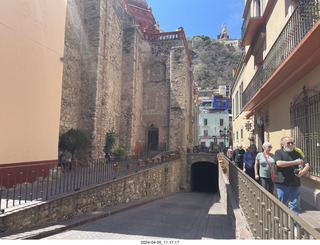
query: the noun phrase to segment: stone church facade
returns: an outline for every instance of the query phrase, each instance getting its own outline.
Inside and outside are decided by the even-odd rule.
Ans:
[[[153,17],[151,9],[145,0],[69,0],[67,5],[65,37],[65,41],[60,127],[60,135],[73,127],[84,131],[90,139],[91,144],[86,153],[90,158],[100,158],[104,157],[105,136],[108,131],[114,130],[119,136],[117,146],[125,148],[128,154],[139,154],[152,151],[170,151],[177,150],[184,151],[195,144],[194,139],[195,126],[192,121],[196,116],[196,106],[194,100],[194,89],[191,71],[191,62],[183,27],[173,32],[160,32]]]

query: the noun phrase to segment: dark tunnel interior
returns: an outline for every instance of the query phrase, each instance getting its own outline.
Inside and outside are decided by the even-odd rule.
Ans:
[[[191,191],[200,192],[209,192],[214,193],[218,191],[219,190],[218,185],[218,166],[215,164],[208,162],[196,162],[198,163],[194,163],[191,167]]]

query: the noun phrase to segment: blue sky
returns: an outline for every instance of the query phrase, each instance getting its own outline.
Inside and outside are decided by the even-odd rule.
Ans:
[[[222,32],[222,25],[224,22],[227,28],[229,37],[233,39],[241,37],[241,26],[243,21],[242,16],[243,13],[245,0],[147,0],[148,4],[152,9],[153,15],[160,26],[165,32],[174,31],[181,26],[183,27],[187,36],[205,35],[215,39]]]

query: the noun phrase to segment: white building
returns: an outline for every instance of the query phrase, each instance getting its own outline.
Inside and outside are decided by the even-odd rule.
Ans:
[[[214,144],[220,145],[223,149],[229,146],[229,134],[228,136],[229,128],[229,114],[228,110],[217,110],[201,107],[199,115],[199,145],[202,147],[210,147]]]

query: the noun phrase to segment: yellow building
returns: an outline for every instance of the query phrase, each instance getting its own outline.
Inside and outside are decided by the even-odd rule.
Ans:
[[[320,208],[320,123],[320,41],[319,0],[285,0],[281,1],[269,0],[246,0],[243,15],[244,20],[242,28],[242,46],[246,48],[235,73],[234,80],[232,85],[234,148],[239,142],[246,146],[253,142],[261,152],[263,142],[268,141],[272,143],[274,151],[280,148],[280,139],[284,136],[290,136],[295,138],[297,147],[302,149],[311,165],[311,179],[303,179],[304,191],[302,198],[306,197],[312,199],[313,204]]]
[[[7,0],[0,0],[0,107],[1,114],[0,127],[0,164],[17,164],[35,162],[58,161],[58,145],[60,114],[62,79],[63,63],[61,59],[64,53],[64,45],[66,6],[66,0],[21,0],[17,1]]]

